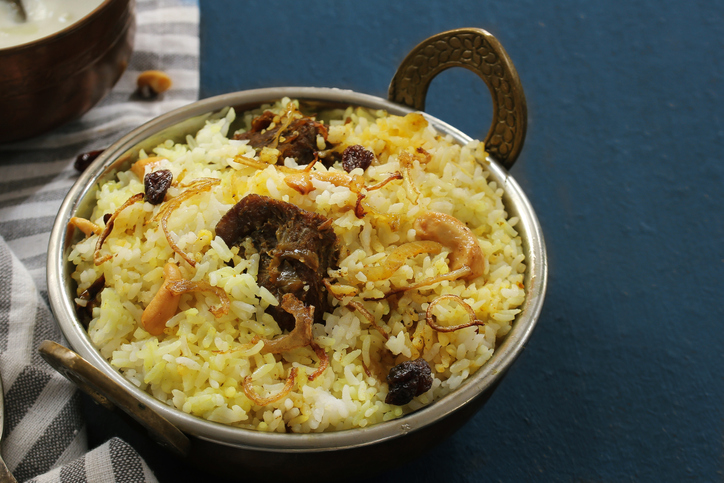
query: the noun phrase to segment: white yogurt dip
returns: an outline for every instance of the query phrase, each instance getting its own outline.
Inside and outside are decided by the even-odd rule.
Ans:
[[[0,0],[0,49],[23,44],[48,36],[69,26],[86,16],[101,4],[103,0],[22,0],[27,16],[27,21],[22,22],[18,13],[17,7],[11,2]]]

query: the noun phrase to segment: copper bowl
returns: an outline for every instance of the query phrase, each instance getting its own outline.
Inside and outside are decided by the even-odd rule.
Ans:
[[[0,136],[0,143],[23,140],[46,132],[68,121],[78,118],[105,97],[118,80],[125,69],[132,51],[135,29],[135,0],[105,0],[89,14],[61,31],[28,43],[0,49]]]
[[[389,100],[346,90],[327,88],[286,87],[243,91],[202,100],[162,116],[138,128],[109,148],[81,175],[63,203],[52,231],[48,256],[48,284],[51,307],[73,351],[47,341],[40,347],[41,354],[55,367],[107,408],[120,408],[147,427],[151,436],[192,463],[212,472],[239,477],[332,479],[355,474],[369,475],[412,458],[446,438],[473,416],[490,396],[531,335],[542,308],[547,282],[547,261],[542,231],[533,209],[519,185],[507,172],[519,153],[525,133],[525,100],[515,71],[506,53],[491,35],[479,29],[462,29],[433,36],[415,49],[402,64],[392,82]],[[272,434],[232,427],[197,418],[163,404],[128,381],[105,360],[93,346],[74,309],[75,286],[70,276],[73,268],[66,260],[71,246],[77,240],[67,228],[70,217],[89,215],[99,184],[113,177],[118,169],[127,169],[141,148],[147,150],[168,138],[180,141],[203,126],[207,119],[223,116],[230,106],[241,112],[286,96],[319,108],[358,105],[402,115],[421,108],[429,82],[441,69],[459,65],[475,71],[489,86],[493,95],[494,119],[485,144],[490,154],[488,170],[505,192],[503,199],[510,216],[517,216],[527,263],[525,276],[526,300],[511,330],[499,344],[493,357],[458,389],[430,405],[401,418],[365,428],[326,433],[302,434]],[[433,127],[463,144],[471,140],[467,135],[438,119],[425,115]]]

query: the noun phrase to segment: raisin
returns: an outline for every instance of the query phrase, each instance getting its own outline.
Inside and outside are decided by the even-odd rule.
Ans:
[[[352,145],[345,149],[342,154],[342,163],[344,170],[348,173],[357,168],[362,168],[362,170],[366,170],[371,164],[375,157],[374,153],[366,149],[360,145]]]
[[[391,369],[387,377],[387,381],[389,386],[389,391],[385,400],[385,403],[400,406],[409,403],[414,397],[422,394],[430,389],[433,381],[430,366],[424,359],[420,358],[415,360],[402,362]]]
[[[157,205],[163,202],[166,193],[171,185],[173,175],[170,170],[158,170],[145,175],[144,179],[145,195],[145,200],[154,205]]]
[[[83,172],[104,150],[96,150],[78,155],[76,159],[74,164],[74,168],[79,172]]]

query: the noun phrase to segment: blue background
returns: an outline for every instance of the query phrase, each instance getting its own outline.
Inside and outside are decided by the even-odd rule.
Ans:
[[[419,41],[441,31],[468,26],[485,28],[499,39],[516,65],[527,97],[529,113],[528,137],[520,159],[510,172],[523,187],[536,210],[546,237],[550,270],[548,295],[539,323],[527,347],[487,405],[461,430],[430,452],[375,479],[382,482],[411,481],[723,481],[724,402],[723,353],[724,183],[724,104],[724,3],[715,1],[466,1],[392,2],[388,0],[300,2],[201,0],[201,97],[254,88],[291,85],[346,88],[383,97],[398,64]],[[426,110],[475,137],[484,136],[491,121],[491,104],[486,86],[473,74],[463,69],[445,71],[431,84]],[[135,443],[162,482],[201,475]]]

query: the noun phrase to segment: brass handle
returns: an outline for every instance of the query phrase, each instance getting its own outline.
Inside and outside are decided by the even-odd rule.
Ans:
[[[484,141],[487,152],[507,169],[512,167],[523,146],[527,127],[527,106],[521,83],[514,65],[498,40],[485,30],[474,28],[462,28],[437,34],[422,42],[412,50],[402,62],[391,81],[388,97],[390,101],[408,106],[418,110],[424,110],[427,91],[432,79],[441,72],[452,67],[463,67],[472,71],[482,78],[491,92],[493,107],[493,118],[491,127]]]
[[[17,483],[17,481],[9,470],[7,466],[4,461],[0,457],[0,483]]]
[[[153,439],[161,445],[182,456],[188,455],[190,444],[188,437],[169,421],[137,399],[114,381],[73,351],[52,341],[46,340],[41,343],[38,349],[42,357],[55,369],[89,395],[97,402],[108,409],[112,410],[116,407],[120,408],[146,428]]]

